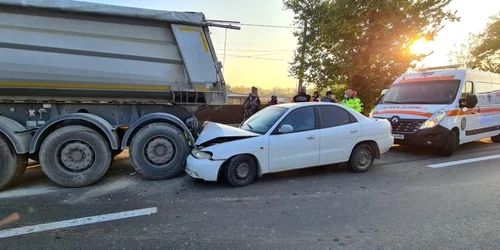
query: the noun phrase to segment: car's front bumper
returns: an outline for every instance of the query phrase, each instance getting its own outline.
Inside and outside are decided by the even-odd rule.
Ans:
[[[187,162],[185,172],[190,176],[197,179],[201,179],[207,181],[217,181],[218,177],[219,171],[224,162],[223,160],[196,159],[192,155],[188,155]]]

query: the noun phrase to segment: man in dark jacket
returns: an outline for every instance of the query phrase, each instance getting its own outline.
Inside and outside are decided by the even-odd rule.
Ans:
[[[273,95],[272,94],[271,99],[267,104],[266,106],[270,106],[278,104],[278,101],[277,96]]]
[[[258,95],[258,90],[256,87],[252,87],[252,91],[247,98],[243,104],[243,121],[245,121],[260,110],[260,103],[261,105],[260,99]]]
[[[293,97],[291,102],[313,102],[313,98],[309,95],[306,92],[306,88],[305,86],[301,86],[299,94]]]
[[[313,94],[313,101],[315,102],[319,102],[319,99],[318,99],[320,95],[319,96],[319,91],[315,91]]]
[[[321,99],[321,102],[336,102],[336,100],[334,98],[333,92],[331,91],[327,91],[325,96]]]

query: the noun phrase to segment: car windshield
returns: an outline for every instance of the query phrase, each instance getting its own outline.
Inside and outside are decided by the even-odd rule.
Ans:
[[[381,103],[386,104],[449,104],[455,100],[460,84],[460,80],[452,80],[448,81],[436,81],[414,82],[410,82],[400,83],[392,85],[388,92],[384,97]]]
[[[260,134],[265,134],[276,122],[288,109],[283,107],[270,106],[258,112],[252,116],[241,125],[241,129]]]

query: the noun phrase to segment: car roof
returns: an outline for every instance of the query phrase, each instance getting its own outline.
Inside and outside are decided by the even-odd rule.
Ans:
[[[274,105],[270,107],[280,107],[287,108],[291,110],[293,110],[301,107],[329,105],[338,106],[344,108],[344,110],[346,110],[354,116],[359,120],[368,120],[370,119],[358,112],[344,107],[346,106],[341,105],[337,103],[327,102],[301,102],[297,103],[289,103]]]
[[[327,105],[336,105],[340,106],[340,105],[336,103],[322,102],[299,102],[297,103],[289,103],[274,105],[275,106],[288,108],[292,108],[292,109],[300,107],[310,106]]]

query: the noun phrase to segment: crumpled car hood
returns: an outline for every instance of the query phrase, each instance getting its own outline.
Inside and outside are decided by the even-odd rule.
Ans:
[[[252,137],[260,136],[260,134],[255,133],[244,130],[231,126],[218,123],[211,122],[207,122],[201,132],[196,141],[197,146],[208,142],[217,139],[242,139]]]

